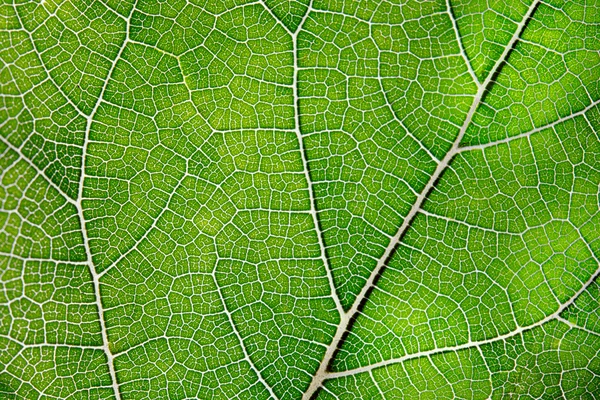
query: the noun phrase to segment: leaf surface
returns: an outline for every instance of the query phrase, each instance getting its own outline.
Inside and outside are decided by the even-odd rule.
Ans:
[[[5,2],[0,10],[0,394],[8,398],[222,399],[489,398],[595,398],[600,390],[600,167],[600,7],[595,0],[492,2],[475,0],[397,1],[278,0],[168,1],[45,1]]]

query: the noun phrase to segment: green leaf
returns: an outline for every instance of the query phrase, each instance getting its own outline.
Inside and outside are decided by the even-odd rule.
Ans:
[[[377,399],[598,398],[600,387],[600,3],[594,0],[493,2],[480,0],[226,0],[102,1],[4,1],[0,6],[0,397],[11,399]]]

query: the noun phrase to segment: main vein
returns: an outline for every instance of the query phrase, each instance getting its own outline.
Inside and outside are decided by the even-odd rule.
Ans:
[[[109,81],[124,50],[128,41],[130,34],[130,21],[135,9],[137,5],[137,0],[125,21],[126,25],[125,36],[120,48],[109,70],[95,104],[87,119],[82,152],[82,168],[81,172],[77,199],[75,203],[80,221],[82,235],[90,272],[92,276],[93,282],[95,299],[100,323],[103,343],[102,347],[106,356],[111,380],[111,384],[116,399],[121,400],[114,362],[114,357],[109,346],[109,341],[101,296],[100,285],[100,279],[101,275],[97,272],[92,259],[92,254],[86,229],[82,203],[85,174],[85,168],[88,149],[89,138],[93,121],[103,97]]]
[[[388,245],[350,309],[344,314],[334,337],[323,358],[319,368],[303,397],[304,400],[311,399],[329,376],[328,368],[346,333],[350,328],[363,304],[366,300],[374,284],[386,265],[404,234],[410,226],[414,218],[421,208],[429,193],[459,150],[460,143],[474,116],[476,111],[491,83],[510,53],[537,7],[541,0],[534,0],[522,20],[517,26],[513,35],[499,58],[483,83],[478,89],[462,126],[450,149],[442,159],[405,218],[402,224]]]
[[[593,251],[591,247],[581,234],[578,229],[574,227],[578,232],[580,240],[584,243],[592,258],[597,265],[596,269],[578,291],[574,294],[564,303],[559,306],[555,312],[536,322],[526,326],[519,326],[513,331],[491,338],[478,341],[470,341],[459,345],[433,349],[412,354],[408,354],[398,358],[381,361],[370,365],[340,372],[327,374],[329,378],[333,378],[353,375],[358,373],[369,372],[376,368],[399,363],[405,361],[426,356],[430,357],[434,355],[450,351],[458,351],[476,347],[479,348],[484,345],[494,343],[502,340],[506,340],[541,326],[553,320],[556,320],[566,324],[572,328],[580,329],[593,335],[600,336],[597,332],[591,331],[584,327],[578,326],[559,315],[575,302],[596,280],[600,275],[600,261]]]

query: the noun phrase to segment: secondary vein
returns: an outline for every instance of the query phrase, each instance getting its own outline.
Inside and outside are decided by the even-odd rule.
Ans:
[[[311,10],[312,1],[308,7],[298,28],[295,33],[291,35],[293,47],[294,66],[293,85],[293,94],[295,121],[295,130],[302,159],[304,173],[307,184],[310,204],[310,212],[317,235],[320,251],[320,257],[326,271],[332,297],[334,301],[341,319],[345,316],[344,310],[336,290],[331,269],[328,260],[325,250],[323,235],[318,219],[313,184],[310,176],[308,158],[304,146],[302,134],[300,128],[300,110],[298,88],[298,76],[299,72],[298,63],[298,35],[306,21]]]
[[[99,107],[111,77],[115,71],[118,61],[122,55],[130,36],[130,21],[135,9],[137,5],[137,0],[129,14],[125,20],[126,24],[125,37],[117,54],[105,79],[97,100],[87,119],[86,127],[84,137],[82,156],[82,162],[77,201],[75,202],[80,222],[83,240],[90,271],[93,281],[95,302],[97,307],[103,343],[102,347],[107,358],[107,362],[111,379],[111,385],[116,399],[121,400],[114,362],[114,357],[110,349],[106,322],[104,316],[104,311],[101,299],[100,282],[100,276],[95,267],[92,258],[92,253],[89,243],[89,239],[85,224],[85,219],[83,211],[83,190],[85,175],[85,169],[90,132],[94,117]]]

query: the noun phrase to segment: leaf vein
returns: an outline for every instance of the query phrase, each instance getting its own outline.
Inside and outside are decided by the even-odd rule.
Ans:
[[[397,246],[432,189],[458,151],[461,140],[470,124],[477,109],[497,73],[506,61],[508,57],[539,4],[541,0],[535,0],[530,6],[527,12],[518,26],[499,59],[483,84],[479,88],[473,100],[471,107],[459,132],[451,148],[439,164],[419,196],[394,237],[391,241],[357,297],[349,311],[345,314],[341,324],[335,335],[311,384],[305,393],[303,399],[308,400],[315,394],[329,374],[327,369],[339,347],[356,318],[358,313],[371,292],[378,279]]]

